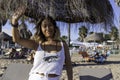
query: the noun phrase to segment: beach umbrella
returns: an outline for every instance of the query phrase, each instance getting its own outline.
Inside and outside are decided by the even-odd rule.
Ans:
[[[69,27],[68,31],[70,34],[70,23],[85,22],[95,23],[99,23],[104,22],[106,24],[112,24],[113,20],[113,10],[111,5],[109,1],[110,0],[0,0],[0,10],[2,10],[2,13],[6,13],[8,16],[12,16],[11,15],[18,6],[25,5],[27,8],[25,12],[25,16],[27,16],[34,19],[34,20],[38,20],[39,18],[44,17],[48,15],[52,16],[56,21],[61,21],[69,23]]]
[[[4,32],[0,32],[0,40],[8,40],[12,39],[12,37],[6,33]]]
[[[22,23],[18,26],[20,27],[18,27],[21,38],[30,39],[31,35],[32,37],[32,33],[27,27],[27,26],[23,20]]]
[[[7,20],[5,16],[4,15],[2,16],[1,12],[0,14],[0,32],[2,32],[2,26],[6,24]]]
[[[3,48],[9,47],[9,41],[13,40],[12,39],[12,37],[6,33],[4,32],[0,32],[0,40],[1,44],[0,47]]]
[[[120,0],[114,0],[117,5],[120,6]]]
[[[104,40],[103,36],[97,33],[95,33],[88,35],[84,40],[87,42],[97,42],[95,41],[99,42]]]
[[[56,21],[61,21],[69,23],[84,22],[98,23],[103,22],[107,22],[107,23],[111,22],[111,21],[113,17],[113,10],[111,5],[109,1],[110,0],[0,0],[0,4],[1,16],[2,14],[2,13],[6,14],[7,17],[11,16],[11,14],[18,6],[22,5],[26,5],[27,7],[27,9],[25,15],[32,18],[36,19],[40,19],[39,18],[44,16],[49,15],[55,18]]]

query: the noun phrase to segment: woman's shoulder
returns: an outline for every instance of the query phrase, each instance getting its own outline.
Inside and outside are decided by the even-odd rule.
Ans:
[[[58,39],[55,41],[65,43],[65,41],[66,40]]]
[[[66,42],[63,40],[56,40],[57,43],[64,45],[66,45]]]

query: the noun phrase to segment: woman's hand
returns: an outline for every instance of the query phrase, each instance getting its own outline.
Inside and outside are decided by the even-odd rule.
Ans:
[[[24,14],[26,10],[26,6],[22,6],[24,5],[21,6],[17,8],[12,16],[11,22],[13,25],[17,24],[20,17]]]

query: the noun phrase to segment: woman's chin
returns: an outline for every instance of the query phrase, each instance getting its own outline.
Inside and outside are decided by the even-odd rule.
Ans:
[[[53,36],[51,35],[47,35],[46,38],[53,38]]]

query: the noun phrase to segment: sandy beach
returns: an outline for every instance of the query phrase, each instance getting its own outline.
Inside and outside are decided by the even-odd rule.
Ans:
[[[74,80],[80,80],[79,75],[80,69],[85,68],[106,68],[111,70],[113,77],[114,80],[120,80],[120,54],[112,54],[108,57],[106,62],[103,64],[97,64],[93,62],[84,62],[80,61],[82,60],[82,57],[78,54],[73,54],[71,57],[72,62],[73,62],[77,65],[73,65],[73,76]],[[27,63],[26,60],[27,59],[5,59],[1,58],[0,61],[0,76],[2,76],[2,75],[5,71],[8,65],[8,64],[13,63]],[[63,70],[61,78],[61,80],[67,80],[66,72],[67,71]]]

